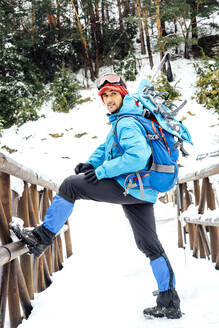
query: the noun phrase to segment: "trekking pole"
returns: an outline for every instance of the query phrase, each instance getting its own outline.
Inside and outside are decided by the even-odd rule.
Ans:
[[[158,73],[162,68],[165,63],[169,60],[170,60],[170,53],[167,52],[162,59],[155,72],[153,76],[149,82],[149,85],[152,84],[152,83],[154,79]]]

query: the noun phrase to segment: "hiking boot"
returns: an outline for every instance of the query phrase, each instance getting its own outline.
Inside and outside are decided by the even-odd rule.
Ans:
[[[175,289],[171,289],[163,292],[159,292],[157,299],[157,306],[144,309],[143,313],[145,317],[153,317],[158,318],[165,317],[169,319],[178,319],[182,317],[182,313],[180,309],[180,300],[178,295]]]
[[[181,318],[182,314],[181,310],[176,308],[172,306],[168,307],[168,308],[160,306],[154,306],[156,307],[147,308],[143,310],[143,313],[145,317],[153,317],[158,318],[165,317],[169,319],[177,319]]]
[[[23,242],[25,243],[29,250],[29,254],[34,254],[35,257],[40,257],[45,251],[52,243],[55,236],[55,234],[54,234],[44,227],[42,225],[35,228],[31,230],[30,228],[24,228],[18,224],[12,224],[11,223],[10,228],[14,233],[17,237],[19,239]]]

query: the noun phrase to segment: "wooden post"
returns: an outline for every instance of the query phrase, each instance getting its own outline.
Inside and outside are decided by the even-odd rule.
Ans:
[[[199,180],[195,180],[194,183],[194,190],[195,202],[195,206],[198,206],[200,199],[200,189]]]
[[[63,258],[63,254],[62,241],[60,236],[59,234],[56,238],[58,243],[59,248],[60,260],[62,264],[64,260]]]
[[[200,258],[206,258],[206,254],[204,246],[203,240],[201,236],[200,227],[200,225],[197,225],[198,241],[199,248],[200,254]]]
[[[210,245],[207,234],[205,226],[204,226],[200,224],[199,227],[200,234],[202,241],[205,251],[206,255],[209,261],[210,257]]]
[[[184,202],[183,211],[188,209],[188,207],[192,204],[192,200],[187,188],[187,183],[183,184],[184,188],[184,194],[185,194],[184,198]],[[194,224],[188,223],[187,224],[187,228],[189,235],[190,244],[190,248],[191,250],[193,249],[194,239],[195,232],[195,228]]]
[[[216,262],[219,252],[219,227],[214,227],[210,226],[209,229],[210,237],[211,251],[212,261],[213,263]]]
[[[18,192],[12,191],[12,216],[13,216],[17,217],[18,215],[18,207],[19,195],[16,193]]]
[[[201,195],[200,202],[198,210],[198,214],[203,214],[205,209],[206,195],[206,178],[204,178],[202,184]]]
[[[24,182],[24,190],[21,198],[20,199],[18,206],[18,216],[24,221],[24,225],[25,227],[29,227],[30,225],[29,213],[28,198],[28,186],[26,182]]]
[[[8,227],[8,223],[4,209],[2,203],[1,198],[0,200],[0,238],[3,244],[6,244],[10,242],[11,240],[9,231]]]
[[[68,230],[64,233],[66,246],[66,250],[67,258],[71,256],[73,254],[72,249],[71,237],[70,228],[69,221],[67,220],[65,224],[68,225]]]
[[[20,265],[17,258],[16,260],[15,258],[16,270],[17,272],[18,286],[20,298],[23,311],[24,314],[26,319],[28,318],[33,308],[31,304],[29,295],[25,280]]]
[[[219,270],[219,255],[218,253],[215,267],[216,270]]]
[[[53,191],[52,190],[48,190],[48,196],[51,203],[53,200]]]
[[[30,299],[34,299],[34,288],[33,277],[32,256],[25,254],[20,257],[20,262],[21,266],[29,293]],[[24,226],[29,228],[30,224],[29,214],[28,197],[28,186],[26,182],[24,182],[24,189],[23,194],[19,202],[18,207],[18,214],[20,218],[24,220]]]
[[[37,186],[32,184],[30,188],[31,197],[34,210],[37,223],[38,225],[39,223],[39,197],[37,189]]]
[[[46,288],[50,286],[52,282],[51,277],[50,279],[50,274],[46,259],[46,257],[44,257],[44,276],[46,287]]]
[[[195,230],[195,235],[193,247],[193,256],[196,258],[198,258],[198,250],[199,252],[198,243],[198,225],[196,225]]]
[[[210,234],[211,250],[212,262],[216,262],[217,261],[217,257],[219,253],[219,227],[214,227],[210,226],[209,229]],[[215,198],[211,183],[209,182],[209,178],[206,178],[207,199],[207,207],[212,210],[215,210],[216,208]]]
[[[38,269],[38,292],[41,292],[46,289],[45,281],[44,268],[44,255],[43,255],[39,258],[38,262],[39,260]]]
[[[32,201],[31,194],[30,195],[30,191],[28,188],[28,202],[29,212],[30,224],[32,227],[36,227],[37,225],[37,219],[34,208]]]
[[[10,264],[11,269],[10,272],[9,280],[8,293],[8,303],[10,320],[11,328],[16,328],[21,322],[22,321],[21,316],[19,299],[18,284],[17,279],[17,275],[15,261],[12,261]]]
[[[0,172],[0,199],[1,199],[4,210],[7,220],[8,223],[11,222],[12,214],[12,203],[11,198],[10,179],[10,175]]]
[[[46,259],[50,275],[52,275],[53,271],[52,256],[52,251],[51,246],[46,250],[45,255]]]
[[[5,317],[7,300],[8,289],[8,285],[10,270],[10,264],[5,264],[0,272],[0,328],[4,328]]]

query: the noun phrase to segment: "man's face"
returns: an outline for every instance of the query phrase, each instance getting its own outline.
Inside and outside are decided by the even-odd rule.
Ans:
[[[120,93],[116,91],[112,90],[106,90],[102,95],[103,101],[107,108],[110,113],[114,113],[118,111],[121,107],[123,102],[123,99]]]

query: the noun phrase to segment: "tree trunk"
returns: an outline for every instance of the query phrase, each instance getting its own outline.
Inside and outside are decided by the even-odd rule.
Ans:
[[[90,57],[89,58],[88,44],[86,39],[83,34],[82,27],[79,16],[78,15],[78,11],[77,13],[76,7],[73,0],[70,0],[75,14],[76,20],[75,18],[76,22],[81,39],[84,49],[87,62],[89,67],[91,78],[92,82],[93,81],[95,80],[95,76],[92,63]]]
[[[153,65],[153,60],[151,48],[149,32],[148,23],[148,13],[147,8],[146,10],[144,3],[143,5],[143,9],[142,14],[144,21],[144,25],[146,38],[147,52],[148,50],[149,61],[151,69],[153,68],[154,64]]]
[[[159,41],[162,37],[163,36],[162,29],[162,25],[160,17],[160,4],[161,0],[155,0],[156,10],[156,22],[158,34],[158,43]],[[160,57],[161,61],[164,55],[164,49],[162,48],[160,48]],[[166,73],[166,68],[164,64],[162,70],[165,75]]]
[[[146,54],[145,44],[144,37],[143,27],[141,19],[141,7],[140,0],[138,0],[136,1],[137,7],[137,14],[139,21],[139,30],[140,34],[141,48],[141,54]]]
[[[124,31],[123,25],[123,21],[121,7],[121,1],[119,0],[117,0],[117,4],[118,8],[119,18],[120,32],[120,37],[123,33],[123,29]]]
[[[189,46],[188,42],[189,38],[189,32],[187,32],[185,40],[184,54],[184,58],[189,59],[190,58],[189,53]]]
[[[94,42],[95,56],[95,75],[97,78],[99,71],[99,51],[98,36],[97,27],[96,20],[97,22],[96,17],[93,8],[91,7],[90,10],[90,18],[92,30],[93,38]],[[90,6],[93,6],[92,5],[92,3],[90,1]]]
[[[174,17],[174,31],[176,35],[177,33],[177,23],[175,15]],[[176,46],[175,50],[175,54],[178,54],[178,47]]]
[[[33,42],[35,37],[35,35],[34,37],[35,31],[35,10],[33,1],[32,0],[31,15],[32,21],[31,36]]]
[[[61,41],[61,31],[60,16],[60,5],[59,0],[56,0],[57,12],[57,22],[58,36],[58,40]]]
[[[196,2],[194,1],[192,1],[190,5],[191,11],[191,21],[192,35],[192,39],[194,43],[196,43],[198,39],[197,22],[197,11]],[[195,53],[197,49],[197,44],[192,44],[192,53]]]

